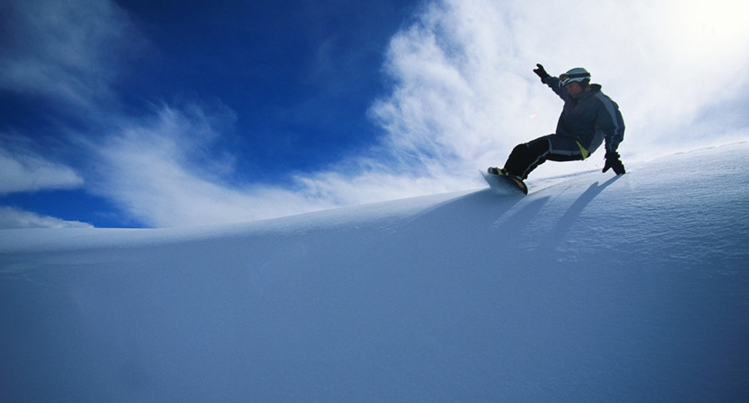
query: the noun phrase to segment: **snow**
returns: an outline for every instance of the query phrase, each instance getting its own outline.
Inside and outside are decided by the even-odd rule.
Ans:
[[[367,205],[231,226],[148,230],[66,229],[0,230],[0,391],[7,402],[527,402],[534,401],[583,402],[744,401],[749,393],[749,180],[744,166],[749,144],[745,142],[626,164],[629,172],[621,178],[595,171],[535,181],[530,177],[528,197],[504,196],[486,189]]]

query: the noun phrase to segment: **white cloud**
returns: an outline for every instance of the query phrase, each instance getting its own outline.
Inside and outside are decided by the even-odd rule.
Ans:
[[[217,159],[211,149],[219,147],[222,133],[214,128],[225,125],[216,115],[211,115],[198,105],[192,104],[179,108],[161,105],[151,118],[138,122],[124,122],[118,132],[111,135],[102,143],[87,143],[98,161],[87,185],[88,191],[114,201],[134,218],[147,225],[157,227],[218,224],[269,218],[327,209],[345,205],[373,202],[449,190],[457,185],[444,166],[429,162],[425,171],[405,173],[371,157],[361,157],[342,162],[328,171],[309,174],[298,174],[294,179],[294,184],[285,189],[277,186],[253,185],[240,186],[228,184],[233,169],[232,158]]]
[[[119,131],[113,134],[103,143],[90,145],[99,162],[89,190],[112,200],[138,220],[148,225],[160,227],[167,226],[200,225],[251,220],[324,208],[328,205],[317,205],[298,193],[269,188],[236,189],[222,180],[232,169],[231,157],[216,160],[213,153],[209,152],[221,135],[215,130],[216,116],[209,116],[198,105],[188,105],[180,110],[163,104],[156,112],[154,116],[141,122],[125,122]]]
[[[16,146],[10,149],[0,148],[0,187],[0,195],[18,192],[26,192],[47,189],[67,189],[80,187],[83,183],[82,177],[71,168],[65,165],[47,160],[33,151]]]
[[[48,216],[44,216],[33,213],[20,210],[10,207],[6,207],[0,206],[0,229],[42,228],[92,228],[91,224],[74,221],[67,221]]]

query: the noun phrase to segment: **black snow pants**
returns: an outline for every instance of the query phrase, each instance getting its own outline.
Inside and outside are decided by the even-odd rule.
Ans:
[[[567,161],[584,160],[590,154],[573,138],[554,134],[550,134],[536,139],[524,144],[517,145],[510,154],[505,164],[504,169],[514,175],[521,177],[523,180],[527,178],[528,174],[547,160],[556,161]]]

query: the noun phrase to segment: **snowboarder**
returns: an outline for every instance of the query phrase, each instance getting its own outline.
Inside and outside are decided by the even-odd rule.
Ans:
[[[547,160],[558,161],[584,160],[604,142],[606,151],[603,172],[613,169],[617,176],[625,173],[625,169],[616,150],[623,139],[624,123],[618,105],[602,92],[600,84],[590,84],[591,74],[583,68],[574,68],[557,78],[549,75],[541,64],[537,64],[537,68],[533,70],[565,103],[558,121],[556,132],[516,146],[512,151],[502,169],[492,167],[488,169],[489,174],[505,175],[518,182],[518,186],[524,187],[522,180],[526,179],[529,173]]]

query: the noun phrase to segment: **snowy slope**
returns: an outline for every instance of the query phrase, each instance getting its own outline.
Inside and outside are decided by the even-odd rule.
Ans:
[[[525,198],[501,196],[486,189],[342,209],[228,227],[157,230],[62,229],[0,231],[0,388],[5,402],[577,402],[746,401],[749,389],[749,177],[744,168],[749,142],[628,164],[629,174],[616,178],[598,171],[529,183],[532,193]]]

